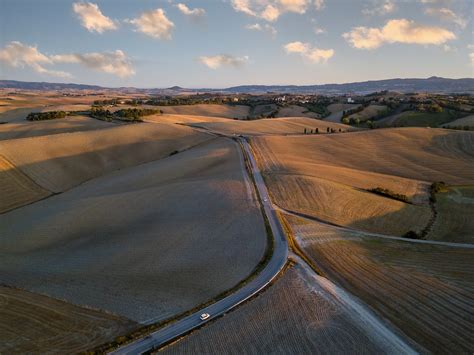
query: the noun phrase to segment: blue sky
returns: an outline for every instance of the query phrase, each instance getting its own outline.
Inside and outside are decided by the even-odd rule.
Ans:
[[[187,87],[224,87],[243,84],[308,84],[337,83],[398,77],[428,77],[433,75],[456,78],[474,76],[473,1],[469,0],[202,0],[110,0],[85,2],[61,0],[0,0],[0,78],[30,81],[72,82],[112,86],[165,87],[176,85]]]

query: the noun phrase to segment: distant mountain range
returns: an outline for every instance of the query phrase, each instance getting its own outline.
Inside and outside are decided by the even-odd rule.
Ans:
[[[159,88],[145,89],[129,87],[114,88],[110,88],[93,85],[88,85],[68,83],[25,82],[10,80],[0,80],[0,88],[22,89],[33,90],[112,90],[122,92],[140,92],[154,94],[158,94],[175,95],[185,93],[237,93],[258,94],[272,92],[272,93],[305,94],[348,94],[352,93],[363,94],[385,90],[401,92],[429,92],[452,93],[474,93],[474,78],[453,79],[437,77],[432,77],[425,79],[390,79],[338,84],[306,85],[302,86],[296,85],[247,85],[231,87],[222,89],[208,88],[192,89],[175,86],[168,88]]]

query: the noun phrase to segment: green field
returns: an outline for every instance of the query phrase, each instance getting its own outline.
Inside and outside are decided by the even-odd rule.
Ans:
[[[416,127],[437,127],[445,123],[447,123],[460,118],[459,114],[453,111],[447,110],[442,111],[444,112],[422,112],[408,111],[402,114],[393,122],[393,126],[400,126],[407,127],[405,126]]]

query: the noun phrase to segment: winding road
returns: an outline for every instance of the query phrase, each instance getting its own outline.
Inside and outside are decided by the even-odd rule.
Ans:
[[[140,354],[159,347],[163,344],[167,343],[187,333],[209,321],[224,314],[250,298],[269,285],[282,269],[286,263],[288,256],[288,245],[285,234],[279,220],[276,212],[270,200],[270,197],[262,176],[258,168],[250,147],[245,139],[239,137],[239,142],[241,143],[250,164],[256,187],[258,190],[263,208],[270,225],[274,238],[274,244],[273,253],[269,261],[263,270],[254,278],[240,289],[228,296],[188,316],[158,330],[145,337],[123,346],[111,353],[114,354]],[[207,313],[211,316],[203,322],[200,318],[201,313]]]

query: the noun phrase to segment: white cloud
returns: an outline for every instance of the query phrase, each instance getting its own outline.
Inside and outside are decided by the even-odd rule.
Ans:
[[[188,6],[182,3],[179,3],[175,6],[185,15],[195,17],[201,17],[205,15],[205,10],[201,8],[190,9]]]
[[[135,73],[130,61],[123,51],[119,50],[112,52],[77,54],[70,54],[46,55],[40,52],[36,46],[29,46],[16,41],[12,41],[0,51],[0,61],[12,67],[29,67],[38,73],[59,77],[68,78],[73,76],[69,73],[61,71],[49,70],[45,66],[60,63],[80,64],[86,67],[99,71],[123,77],[131,76]]]
[[[467,20],[450,9],[448,8],[434,8],[430,7],[430,8],[425,9],[425,13],[428,15],[434,16],[440,18],[440,19],[445,21],[454,23],[464,29],[467,25]]]
[[[253,24],[250,24],[245,26],[245,28],[249,30],[258,31],[267,32],[273,36],[274,36],[277,34],[277,30],[272,26],[268,24],[261,25],[257,23]]]
[[[419,25],[412,21],[405,19],[394,19],[389,21],[381,28],[355,27],[349,32],[343,34],[343,37],[354,47],[360,49],[373,49],[378,47],[385,43],[401,43],[430,45],[440,45],[445,43],[450,40],[455,39],[456,35],[450,31],[441,27]]]
[[[315,27],[313,30],[315,34],[320,35],[318,34],[323,34],[327,32],[325,29],[319,27]]]
[[[324,63],[328,61],[334,55],[335,51],[332,49],[320,49],[312,46],[308,43],[305,43],[298,41],[288,43],[283,47],[287,53],[295,53],[299,54],[305,58],[315,63]]]
[[[39,52],[36,46],[29,46],[17,41],[13,41],[0,50],[0,61],[12,67],[19,68],[29,67],[38,73],[48,75],[65,78],[72,77],[71,74],[61,71],[50,70],[45,68],[44,65],[50,65],[54,63],[49,57]]]
[[[79,2],[73,4],[73,10],[78,16],[82,24],[88,31],[101,33],[107,30],[113,30],[117,29],[117,27],[113,20],[108,17],[103,15],[99,8],[97,4],[86,2]]]
[[[203,56],[199,57],[199,61],[203,64],[212,69],[217,69],[222,66],[227,66],[240,67],[248,61],[248,56],[240,57],[236,57],[229,55],[217,55],[215,56]]]
[[[159,8],[158,9],[147,11],[143,13],[137,18],[127,21],[130,23],[135,24],[136,30],[154,38],[167,40],[171,38],[171,32],[174,27],[174,23],[169,20],[166,16],[165,11]]]
[[[396,10],[396,6],[393,0],[384,0],[383,2],[377,1],[372,1],[370,5],[363,9],[362,12],[365,15],[371,16],[376,15],[385,15],[393,12]]]
[[[77,54],[67,54],[50,56],[52,61],[58,63],[74,63],[79,64],[97,71],[103,72],[115,75],[122,78],[132,76],[135,72],[129,59],[122,50],[117,50],[112,52]]]
[[[248,15],[263,19],[270,22],[274,22],[283,14],[288,12],[300,14],[304,14],[313,2],[313,0],[231,0],[232,7],[238,12],[242,12]],[[324,0],[314,0],[315,9],[319,10],[324,7]]]
[[[470,61],[472,63],[470,64],[474,66],[474,52],[471,52],[469,55]]]

